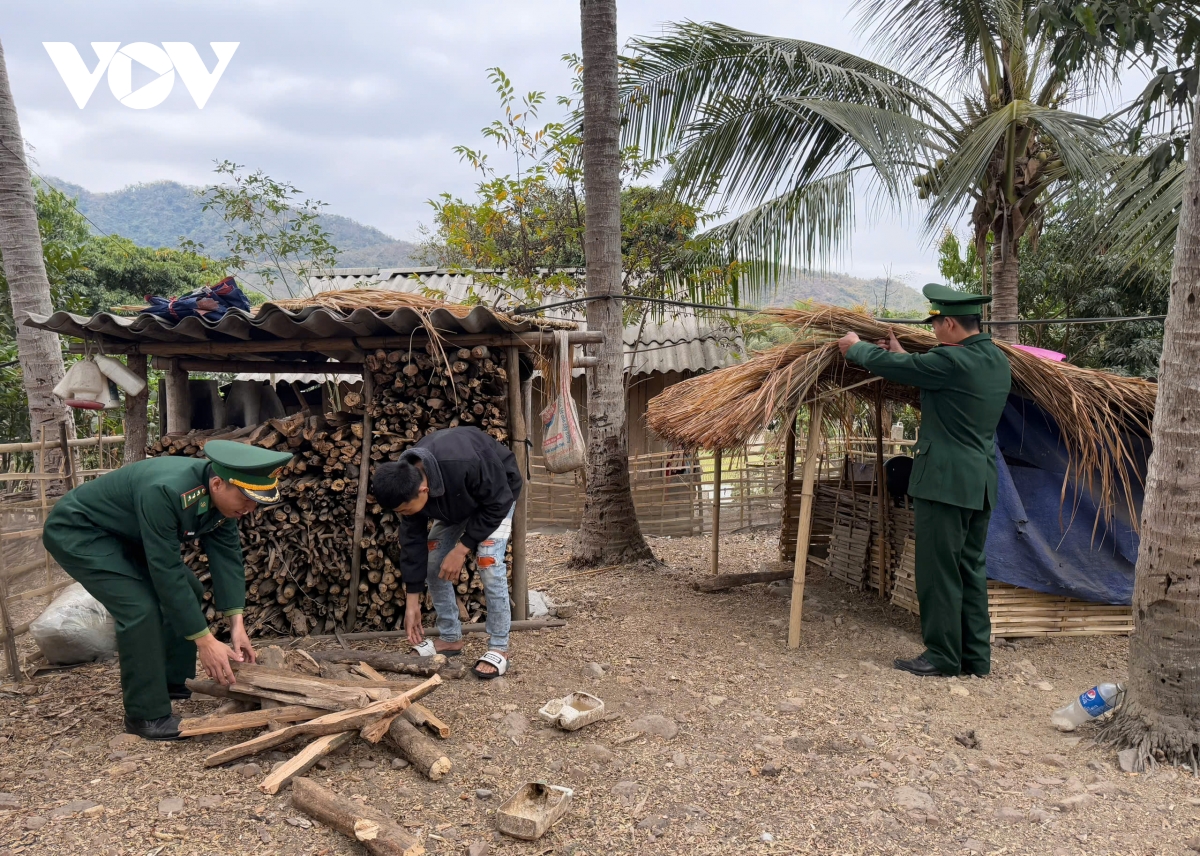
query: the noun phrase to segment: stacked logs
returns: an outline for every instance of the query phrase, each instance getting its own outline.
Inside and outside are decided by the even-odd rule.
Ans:
[[[149,449],[149,455],[202,455],[203,443],[210,439],[234,439],[296,455],[280,475],[281,504],[246,515],[240,526],[247,581],[246,625],[252,634],[277,633],[296,635],[331,632],[346,625],[351,579],[351,550],[362,462],[364,417],[369,411],[372,427],[369,457],[372,467],[383,461],[394,461],[417,440],[442,428],[472,424],[504,443],[508,438],[506,354],[483,348],[438,350],[431,345],[421,351],[376,351],[366,357],[365,370],[372,372],[374,395],[364,402],[361,385],[342,385],[337,396],[330,397],[334,410],[320,415],[304,411],[250,428],[194,432],[163,437]],[[400,518],[368,497],[361,546],[362,554],[354,630],[399,629],[402,625],[405,595],[396,561]],[[457,585],[460,620],[482,621],[486,607],[476,561],[472,554]],[[205,582],[208,619],[216,619],[205,555],[197,541],[184,546],[184,560]]]

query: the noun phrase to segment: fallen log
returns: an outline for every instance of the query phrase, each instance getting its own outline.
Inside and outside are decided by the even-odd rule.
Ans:
[[[320,737],[310,743],[292,758],[276,766],[258,787],[262,792],[273,795],[295,778],[304,774],[321,758],[335,751],[353,738],[355,731],[346,731]]]
[[[356,730],[380,717],[386,717],[402,713],[411,702],[424,696],[443,682],[436,674],[417,687],[403,694],[357,709],[333,713],[273,732],[260,735],[253,739],[221,750],[207,757],[204,763],[206,767],[217,766],[276,747],[304,735],[321,736],[349,730]]]
[[[296,778],[293,782],[291,802],[293,807],[335,830],[360,842],[371,856],[423,856],[425,850],[416,838],[381,812],[371,807],[338,795],[306,778]]]
[[[328,712],[323,709],[297,705],[279,707],[215,716],[185,719],[180,722],[180,735],[187,737],[265,727],[272,722],[286,723],[290,722],[305,721],[324,715]]]
[[[388,742],[393,746],[420,772],[432,781],[438,781],[452,770],[452,762],[445,756],[434,742],[404,717],[398,717],[391,724],[387,733]]]
[[[310,651],[313,658],[319,662],[354,664],[364,662],[376,669],[397,673],[427,676],[435,674],[447,664],[447,658],[442,654],[426,657],[390,652],[375,652],[350,649],[344,650]]]
[[[692,588],[700,592],[711,593],[723,591],[731,588],[760,583],[766,583],[792,579],[794,571],[769,571],[733,574],[722,574],[699,578],[692,583]]]

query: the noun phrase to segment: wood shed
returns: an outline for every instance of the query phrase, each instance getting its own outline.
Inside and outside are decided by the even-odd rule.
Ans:
[[[756,320],[789,339],[738,365],[680,383],[651,401],[647,422],[658,435],[682,449],[735,450],[771,427],[784,451],[787,471],[780,555],[794,559],[789,645],[798,646],[806,569],[814,563],[858,589],[873,588],[897,606],[916,611],[912,510],[904,495],[888,496],[892,473],[903,468],[888,462],[903,453],[904,442],[891,436],[886,414],[906,405],[919,408],[918,389],[886,382],[843,360],[835,341],[851,329],[867,342],[887,338],[889,326],[862,313],[816,304],[807,310],[769,310]],[[1010,510],[1011,534],[998,527],[995,511],[989,541],[989,577],[993,576],[992,534],[1007,536],[1018,549],[1036,549],[1047,563],[989,583],[994,634],[1001,635],[1128,633],[1133,626],[1128,601],[1137,546],[1136,529],[1156,394],[1156,384],[1043,359],[1000,342],[1013,368],[1013,390],[1006,416],[1012,411],[1014,447],[996,446],[1000,470],[1039,487],[1028,509]],[[938,344],[930,332],[897,325],[895,329],[904,349],[922,353]],[[1036,448],[1024,435],[1038,432],[1050,439]],[[1046,532],[1034,532],[1038,502]],[[713,570],[719,569],[718,543],[714,538]],[[1028,478],[1025,469],[1036,470],[1040,483]]]
[[[71,351],[126,356],[129,368],[144,378],[149,360],[166,374],[158,405],[165,414],[165,432],[150,453],[199,455],[207,439],[226,438],[294,452],[295,457],[280,478],[284,505],[257,511],[243,520],[241,530],[247,565],[247,625],[260,632],[327,633],[336,630],[393,630],[401,624],[403,589],[386,549],[398,523],[393,512],[373,503],[369,495],[369,468],[382,461],[394,460],[421,437],[441,428],[471,423],[511,446],[523,471],[528,469],[527,427],[534,351],[554,348],[558,332],[573,346],[598,342],[603,334],[576,330],[576,324],[510,316],[488,308],[457,305],[410,294],[356,289],[320,294],[311,299],[271,302],[248,314],[231,308],[216,323],[194,315],[175,322],[149,315],[123,316],[106,313],[83,317],[64,312],[32,317],[25,323],[73,339]],[[252,400],[220,377],[255,371],[322,374],[343,382],[295,389],[294,395]],[[526,508],[521,500],[514,516],[510,569],[515,619],[525,619],[527,605],[525,554]],[[146,446],[147,400],[127,402],[126,442]],[[462,618],[475,619],[473,579],[462,579],[459,587]],[[204,581],[204,556],[184,551]]]

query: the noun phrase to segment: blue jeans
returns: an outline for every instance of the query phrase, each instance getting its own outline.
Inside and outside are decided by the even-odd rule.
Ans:
[[[477,563],[486,598],[487,609],[485,626],[490,638],[490,650],[508,651],[511,620],[511,610],[505,558],[505,550],[511,534],[513,507],[491,537],[480,542],[476,553]],[[446,524],[436,520],[430,530],[427,584],[437,616],[436,625],[442,640],[446,642],[458,642],[462,636],[455,582],[444,580],[439,577],[441,563],[461,538],[466,524]]]

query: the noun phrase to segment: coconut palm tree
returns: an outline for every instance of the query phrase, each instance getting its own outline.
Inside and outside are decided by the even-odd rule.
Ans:
[[[1047,203],[1076,182],[1099,182],[1111,160],[1109,134],[1101,120],[1063,109],[1099,83],[1096,74],[1069,75],[1047,61],[1052,45],[1043,34],[1027,35],[1035,0],[856,0],[855,5],[880,63],[812,42],[755,34],[712,23],[673,24],[662,37],[633,40],[622,78],[622,97],[628,137],[650,156],[670,156],[672,165],[667,179],[686,195],[746,211],[718,228],[731,255],[743,262],[748,288],[761,290],[782,266],[820,264],[849,240],[855,183],[868,183],[878,203],[901,208],[923,201],[931,234],[968,212],[981,258],[993,236],[990,277],[983,286],[993,294],[992,320],[1017,319],[1018,239],[1038,236]],[[992,332],[1015,341],[1017,325],[997,325]]]
[[[654,558],[640,531],[630,485],[624,376],[622,307],[617,300],[589,300],[586,305],[587,328],[604,332],[604,342],[597,347],[598,365],[588,372],[588,442],[586,472],[586,497],[576,558],[588,564],[612,564]],[[581,0],[581,25],[583,72],[583,167],[586,204],[584,242],[588,297],[623,295],[621,225],[621,167],[616,0]]]
[[[19,356],[30,415],[31,430],[36,433],[39,427],[62,425],[67,418],[65,406],[51,392],[64,375],[64,366],[58,337],[54,333],[24,327],[23,322],[30,313],[49,315],[53,310],[38,224],[34,189],[25,156],[24,145],[5,65],[3,48],[0,44],[0,258],[8,283]],[[47,432],[52,439],[57,433],[57,429]]]

